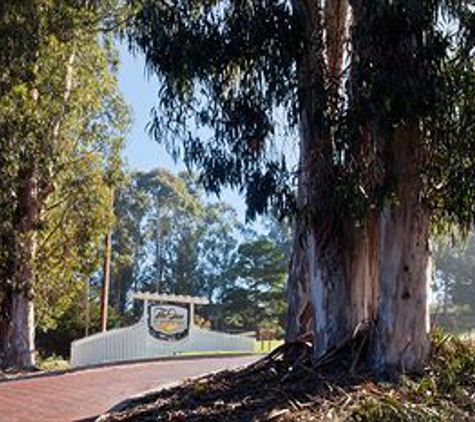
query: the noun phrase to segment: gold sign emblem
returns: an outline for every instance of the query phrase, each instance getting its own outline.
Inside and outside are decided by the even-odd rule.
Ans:
[[[188,329],[188,309],[186,308],[170,305],[150,306],[150,328],[157,337],[169,339],[177,339],[183,337],[186,333]]]

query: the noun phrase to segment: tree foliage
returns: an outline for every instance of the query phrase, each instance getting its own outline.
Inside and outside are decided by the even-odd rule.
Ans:
[[[269,222],[268,236],[252,232],[244,233],[232,207],[222,202],[207,202],[194,177],[186,174],[175,176],[162,169],[145,173],[139,172],[131,175],[129,184],[117,192],[115,207],[117,218],[117,224],[113,232],[112,279],[112,295],[116,311],[125,316],[131,311],[131,304],[127,299],[130,292],[146,290],[208,297],[211,304],[200,311],[202,317],[211,322],[214,328],[250,330],[266,324],[283,326],[284,304],[283,286],[287,270],[289,233],[275,221]]]
[[[42,0],[38,1],[5,1],[0,6],[0,36],[5,47],[0,53],[0,195],[0,297],[10,291],[24,291],[35,300],[39,331],[47,331],[55,328],[62,317],[84,294],[86,283],[99,266],[101,235],[113,222],[110,216],[110,188],[120,182],[122,173],[120,153],[123,145],[123,135],[129,123],[128,111],[118,90],[117,81],[118,59],[109,27],[120,21],[125,12],[120,2],[78,2]],[[28,238],[33,248],[28,264],[34,274],[34,285],[29,285],[14,277],[19,250]],[[36,202],[29,204],[29,210],[22,209],[20,194],[22,185],[29,176],[34,182]],[[36,212],[33,225],[22,232],[20,226],[24,212]],[[7,317],[8,309],[2,309],[2,315]]]
[[[289,123],[295,123],[295,100],[297,87],[295,55],[299,49],[295,18],[287,1],[234,1],[230,2],[200,1],[179,1],[168,2],[154,1],[133,2],[139,10],[128,34],[134,45],[145,53],[148,67],[158,75],[161,83],[160,99],[151,128],[157,140],[166,140],[174,152],[184,151],[185,163],[194,164],[205,170],[202,178],[206,187],[217,193],[223,185],[245,189],[251,215],[266,210],[271,203],[278,202],[284,209],[292,204],[289,189],[280,182],[288,170],[285,160],[271,140],[279,131],[277,111],[283,110],[287,113]],[[196,136],[207,132],[196,132],[196,127],[211,130],[211,136]],[[183,141],[180,148],[176,140]],[[278,192],[282,195],[270,196]]]
[[[439,305],[443,305],[437,311],[439,322],[446,328],[459,331],[473,330],[475,314],[475,239],[473,232],[470,232],[464,241],[455,242],[447,236],[441,236],[436,239],[434,251],[435,263],[435,279],[434,292],[437,293]]]
[[[274,328],[278,334],[282,336],[285,319],[286,305],[284,294],[284,285],[287,277],[288,263],[283,249],[278,246],[271,237],[260,235],[252,238],[240,244],[237,250],[235,262],[231,270],[232,282],[224,290],[220,299],[222,307],[222,316],[224,324],[228,327],[236,329],[256,329],[266,327]]]
[[[236,222],[232,210],[223,204],[205,204],[200,195],[202,191],[194,189],[192,177],[183,175],[175,176],[163,169],[159,169],[148,172],[140,172],[132,174],[128,185],[118,191],[115,207],[117,218],[117,225],[113,234],[113,276],[112,281],[114,294],[121,298],[119,309],[124,309],[127,292],[131,290],[148,290],[179,294],[203,295],[212,298],[219,284],[228,254],[234,249],[235,241],[232,237]]]
[[[168,140],[169,147],[183,153],[186,163],[198,165],[207,188],[217,192],[223,184],[237,187],[246,193],[250,216],[266,211],[270,205],[277,205],[283,213],[293,210],[293,173],[302,169],[287,168],[285,147],[278,129],[283,116],[287,116],[287,127],[293,127],[302,106],[303,90],[312,88],[299,86],[299,62],[309,50],[320,55],[326,46],[318,44],[319,34],[307,35],[303,29],[311,11],[306,2],[246,0],[240,1],[176,0],[169,2],[158,0],[132,0],[138,11],[128,32],[132,47],[145,53],[148,68],[160,79],[161,87],[152,129],[157,141]],[[364,219],[370,209],[394,198],[397,180],[391,167],[395,129],[402,125],[416,125],[422,133],[424,196],[437,219],[461,225],[473,222],[473,179],[474,157],[472,144],[473,108],[473,32],[474,12],[470,1],[395,1],[351,1],[353,17],[348,44],[347,65],[338,79],[343,81],[341,88],[335,88],[335,79],[322,63],[322,90],[318,92],[315,119],[322,137],[331,139],[324,156],[331,173],[328,201],[338,215]],[[326,30],[321,3],[315,2],[317,31],[321,35]],[[375,153],[368,155],[363,144],[368,135]],[[287,139],[295,138],[295,132],[289,131]]]

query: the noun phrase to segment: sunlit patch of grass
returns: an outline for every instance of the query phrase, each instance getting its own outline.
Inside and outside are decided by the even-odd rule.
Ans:
[[[256,341],[255,350],[256,353],[268,353],[272,351],[283,344],[285,342],[282,340],[264,340],[262,341]]]

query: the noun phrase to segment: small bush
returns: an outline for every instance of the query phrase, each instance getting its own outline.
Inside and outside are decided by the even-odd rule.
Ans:
[[[69,362],[60,356],[52,355],[45,358],[38,358],[38,368],[43,371],[52,371],[65,370],[70,367]]]

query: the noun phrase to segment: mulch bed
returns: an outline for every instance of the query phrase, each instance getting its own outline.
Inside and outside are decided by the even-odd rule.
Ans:
[[[456,406],[431,391],[432,399],[438,398],[432,405],[424,398],[429,388],[421,391],[414,378],[407,378],[402,384],[400,379],[378,379],[365,369],[362,357],[366,347],[366,337],[357,336],[317,362],[313,360],[311,347],[305,343],[286,344],[255,363],[241,369],[221,372],[186,382],[173,388],[163,390],[131,401],[126,408],[108,415],[104,420],[108,422],[123,421],[190,421],[194,422],[253,421],[330,421],[343,420],[366,421],[423,421],[434,420],[475,421],[475,382],[472,389],[464,390],[468,396],[459,400],[461,404]],[[466,397],[473,397],[472,403],[465,403]],[[451,411],[447,413],[439,412],[438,407]],[[424,379],[418,374],[417,380]]]

